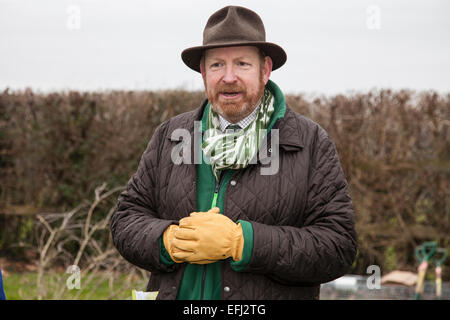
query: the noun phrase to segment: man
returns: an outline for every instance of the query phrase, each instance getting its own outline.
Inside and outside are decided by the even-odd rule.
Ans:
[[[6,298],[3,287],[3,282],[1,268],[0,269],[0,300],[6,300]]]
[[[202,75],[207,97],[199,108],[165,121],[158,127],[142,157],[136,173],[131,177],[126,189],[119,197],[117,211],[112,218],[111,227],[113,240],[119,252],[130,262],[152,272],[146,291],[159,291],[157,299],[319,299],[320,284],[334,279],[347,272],[355,257],[356,241],[352,203],[334,143],[319,125],[295,112],[287,106],[280,88],[269,79],[271,72],[285,64],[286,55],[282,47],[266,41],[263,22],[255,12],[239,6],[228,6],[212,14],[205,27],[202,46],[185,49],[181,54],[185,64]],[[180,130],[189,134],[179,135]]]

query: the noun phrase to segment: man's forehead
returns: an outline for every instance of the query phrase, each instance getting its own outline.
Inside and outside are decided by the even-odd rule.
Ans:
[[[205,50],[205,57],[209,59],[213,58],[236,57],[242,56],[247,57],[251,57],[258,56],[258,48],[254,46],[235,46],[231,47],[225,47],[209,49]]]

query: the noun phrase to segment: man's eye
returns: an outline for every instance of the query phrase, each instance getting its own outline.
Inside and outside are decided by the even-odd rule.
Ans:
[[[211,66],[211,67],[216,68],[221,66],[221,64],[219,63],[213,63]]]
[[[248,66],[249,64],[245,62],[242,61],[238,63],[240,66]]]

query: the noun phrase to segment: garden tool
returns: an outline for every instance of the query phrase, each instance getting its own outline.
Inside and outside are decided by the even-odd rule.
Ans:
[[[418,274],[418,278],[415,293],[415,299],[419,301],[422,297],[424,289],[424,281],[429,261],[433,258],[437,250],[437,242],[425,242],[422,246],[416,247],[415,252],[416,259],[419,261]]]
[[[436,299],[440,300],[442,296],[442,269],[441,265],[445,260],[447,256],[447,250],[444,248],[438,248],[435,255],[434,260],[434,261],[436,265],[435,269],[436,279]]]

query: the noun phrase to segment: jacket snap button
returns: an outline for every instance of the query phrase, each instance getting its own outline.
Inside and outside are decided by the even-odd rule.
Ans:
[[[176,290],[176,287],[174,286],[171,287],[172,290]]]
[[[230,287],[226,286],[225,288],[224,286],[224,291],[226,292],[230,292],[231,288],[230,290]]]
[[[229,183],[233,186],[237,185],[236,184],[236,181],[234,180],[233,180]]]

